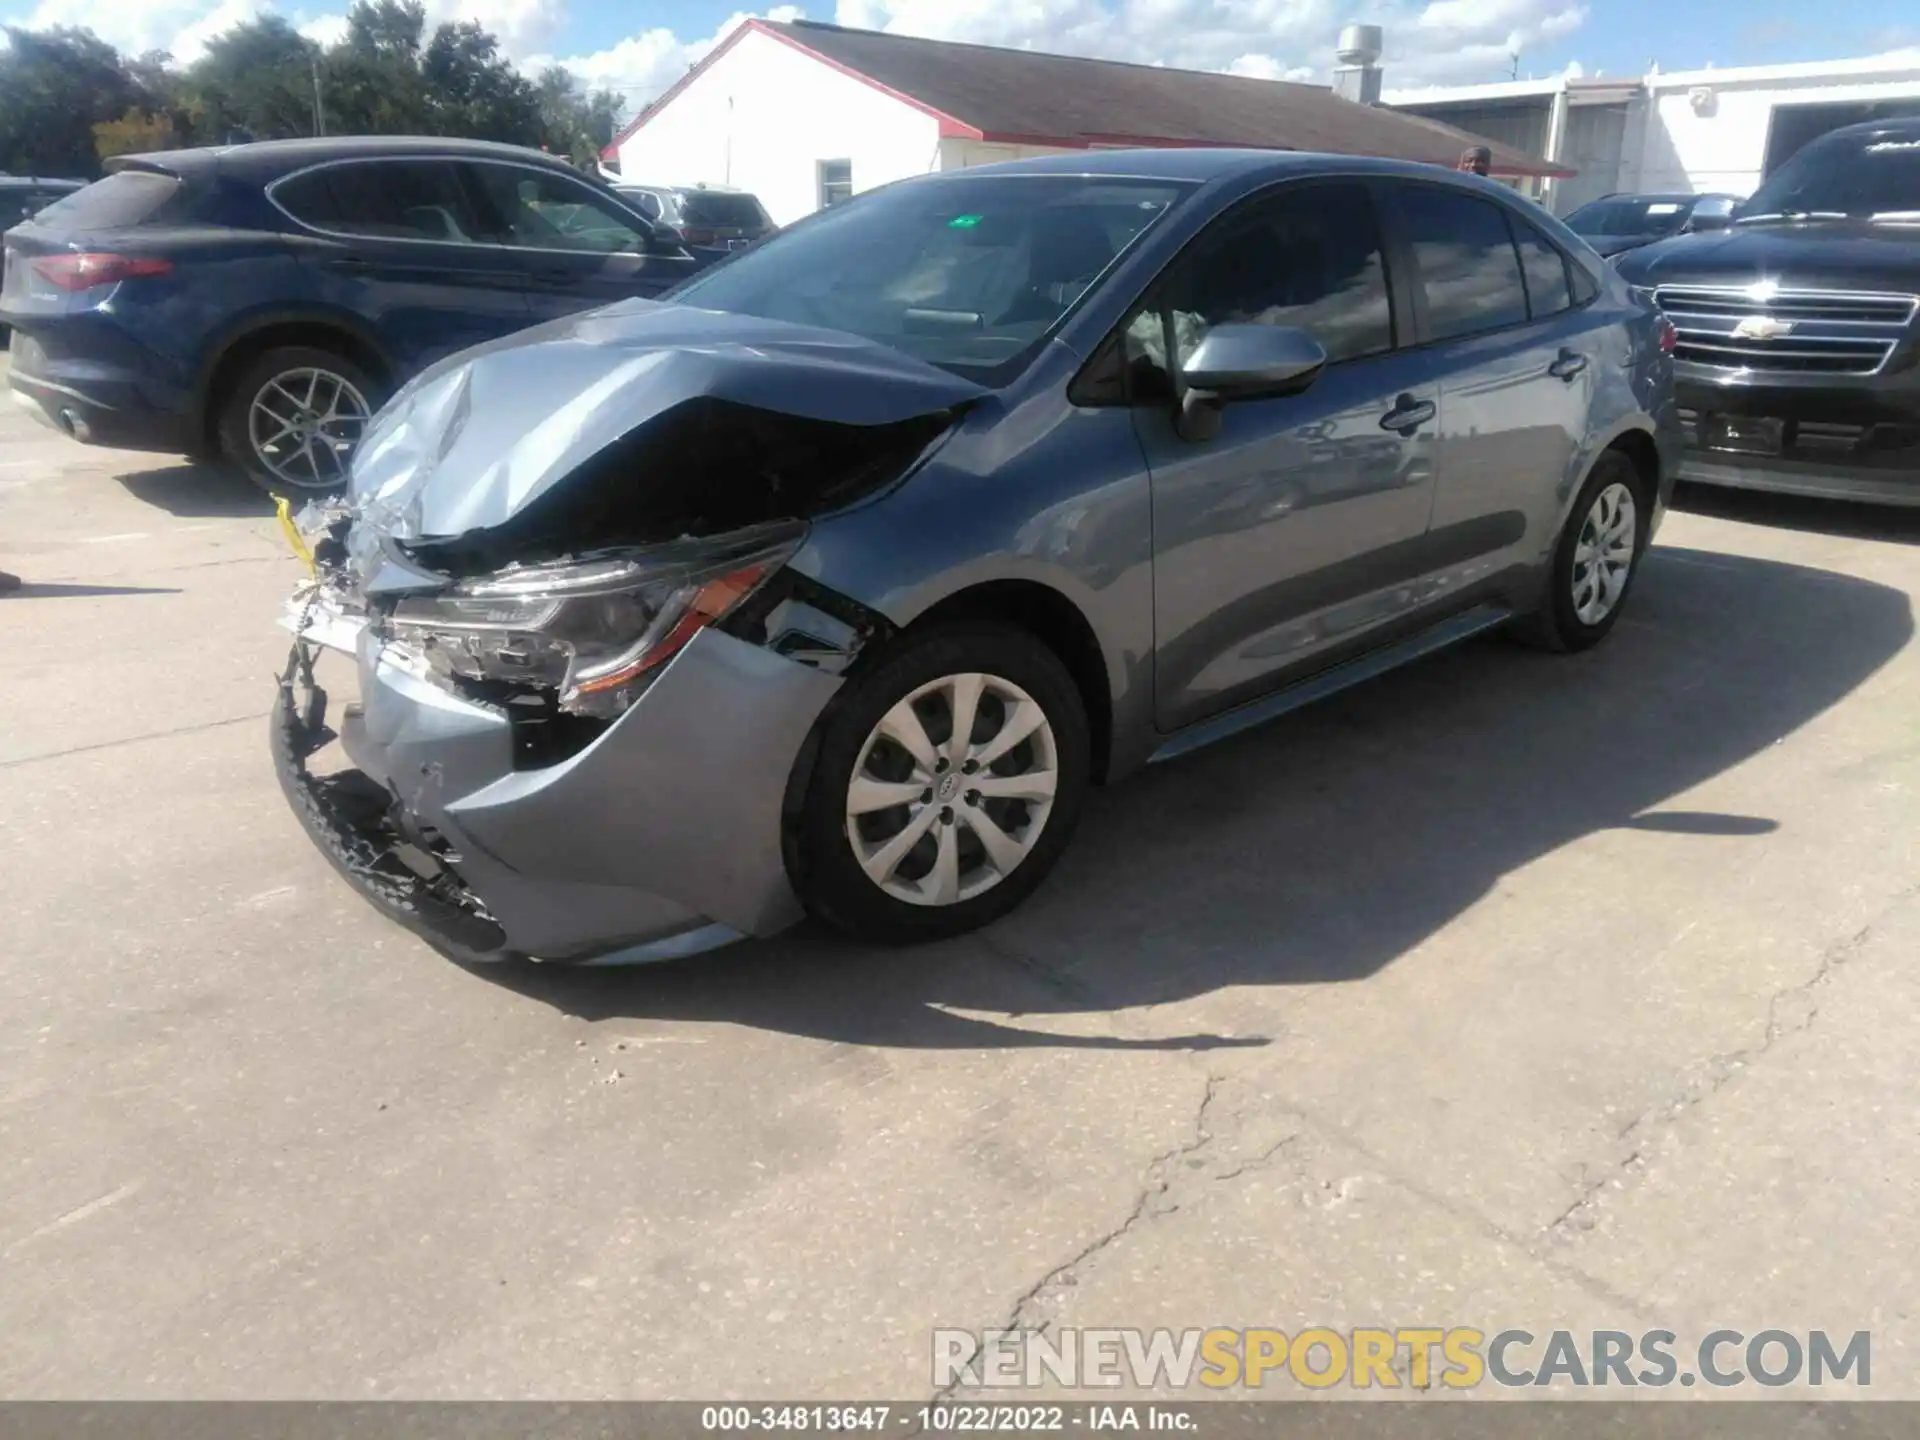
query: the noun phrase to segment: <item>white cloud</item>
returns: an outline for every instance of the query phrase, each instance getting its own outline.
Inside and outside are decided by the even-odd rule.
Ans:
[[[345,38],[348,30],[347,17],[343,14],[327,14],[299,23],[299,33],[323,46],[330,46]]]
[[[931,37],[1291,80],[1324,79],[1331,65],[1334,36],[1341,25],[1355,18],[1381,24],[1386,30],[1386,83],[1395,89],[1506,78],[1514,51],[1523,57],[1559,47],[1588,19],[1587,0],[835,0],[831,15],[840,24]],[[646,28],[598,52],[557,56],[552,42],[568,20],[570,0],[427,0],[429,22],[475,19],[499,36],[507,53],[528,69],[563,63],[590,86],[616,89],[635,110],[677,81],[750,12],[735,13],[710,35],[684,38],[667,27]],[[125,50],[169,49],[182,61],[201,53],[208,39],[251,15],[275,8],[275,0],[38,0],[37,7],[8,21],[37,28],[57,23],[86,25]],[[305,35],[326,42],[343,32],[343,15],[297,11],[292,16]],[[801,5],[784,4],[760,13],[785,21],[803,16]]]
[[[441,23],[475,21],[498,37],[506,53],[518,60],[549,46],[565,22],[567,11],[565,0],[425,0],[428,33]]]
[[[219,0],[213,7],[178,30],[166,46],[179,64],[190,64],[204,53],[208,42],[236,26],[254,18],[269,7],[260,0]]]
[[[671,30],[658,26],[627,38],[600,52],[566,57],[534,55],[524,62],[531,71],[550,64],[560,64],[574,72],[589,89],[609,88],[626,96],[630,110],[636,110],[665,91],[750,16],[747,12],[735,12],[709,36],[692,42],[683,41]],[[799,5],[785,4],[760,13],[765,18],[784,22],[804,17]]]

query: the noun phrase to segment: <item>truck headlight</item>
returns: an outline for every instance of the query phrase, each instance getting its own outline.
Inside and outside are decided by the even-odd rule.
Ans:
[[[565,712],[615,718],[641,694],[663,666],[702,629],[726,616],[792,556],[806,533],[804,524],[782,522],[711,539],[685,540],[546,565],[518,566],[459,584],[443,593],[400,600],[390,618],[391,638],[422,655],[435,673],[447,677],[553,691]]]

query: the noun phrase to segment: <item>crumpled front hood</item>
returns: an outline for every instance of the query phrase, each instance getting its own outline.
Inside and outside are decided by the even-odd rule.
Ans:
[[[633,300],[517,333],[446,360],[405,385],[371,425],[352,464],[355,555],[365,558],[387,537],[405,543],[448,539],[499,525],[564,481],[583,462],[653,418],[695,399],[719,400],[796,418],[865,427],[890,425],[945,411],[985,394],[984,388],[896,350],[848,333],[651,301]]]

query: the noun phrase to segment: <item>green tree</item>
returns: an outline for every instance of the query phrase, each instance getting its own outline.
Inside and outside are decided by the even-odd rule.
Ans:
[[[143,153],[173,148],[179,143],[173,117],[165,111],[156,113],[134,108],[115,120],[96,123],[93,127],[96,154],[102,162],[118,155]]]
[[[60,26],[39,33],[7,26],[8,47],[0,53],[0,168],[17,173],[86,178],[100,173],[93,127],[153,103],[115,49],[86,30]]]
[[[588,93],[573,73],[558,65],[543,70],[535,81],[543,130],[543,144],[552,152],[589,167],[610,142],[619,125],[622,111],[622,98],[615,92],[604,89]]]
[[[533,146],[543,143],[542,119],[537,89],[500,54],[497,38],[473,21],[439,25],[426,48],[422,62],[433,132]]]
[[[254,139],[284,138],[314,134],[314,67],[321,50],[279,15],[269,14],[243,22],[210,41],[205,54],[186,71],[184,88],[190,103],[197,107],[199,139],[218,144],[238,132]]]
[[[431,109],[421,65],[421,50],[425,27],[424,7],[416,0],[362,0],[349,11],[346,37],[328,50],[321,63],[327,126],[330,133],[402,134],[429,131]]]

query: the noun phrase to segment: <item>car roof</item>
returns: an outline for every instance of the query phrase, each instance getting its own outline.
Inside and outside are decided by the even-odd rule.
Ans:
[[[264,181],[316,164],[340,160],[424,156],[450,158],[509,160],[579,176],[584,173],[546,151],[494,142],[451,137],[407,136],[342,136],[277,140],[122,156],[108,162],[108,169],[130,168],[155,169],[182,175],[216,169],[224,173]]]
[[[734,187],[719,185],[660,185],[622,181],[616,188],[642,189],[652,193],[679,196],[690,196],[706,194],[742,196],[753,198],[750,192]]]
[[[1920,116],[1905,116],[1872,120],[1838,128],[1814,138],[1821,141],[1836,136],[1854,138],[1887,138],[1903,140],[1920,139]]]
[[[1498,190],[1517,197],[1510,187],[1464,175],[1448,167],[1414,161],[1339,154],[1253,149],[1187,147],[1121,149],[1066,153],[938,172],[925,178],[936,182],[980,175],[1058,174],[1100,179],[1153,179],[1199,183],[1246,176],[1279,178],[1327,173],[1389,175],[1423,179],[1445,178],[1484,186],[1491,183]]]

